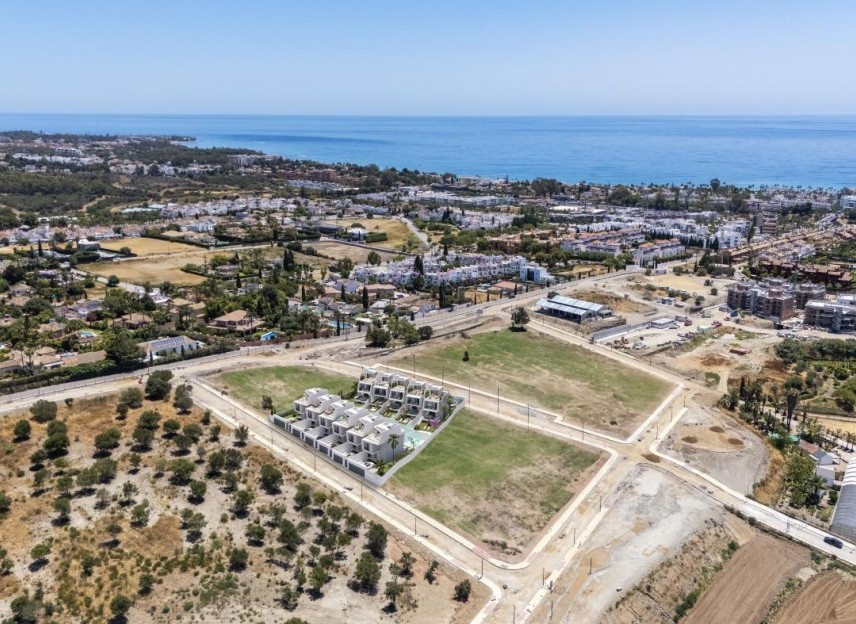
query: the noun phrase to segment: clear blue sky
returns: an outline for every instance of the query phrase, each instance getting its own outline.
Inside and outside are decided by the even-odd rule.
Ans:
[[[693,0],[420,0],[151,0],[147,2],[71,0],[0,2],[0,112],[309,114],[408,115],[713,114],[856,114],[856,35],[856,3],[851,0],[721,0],[712,3]]]

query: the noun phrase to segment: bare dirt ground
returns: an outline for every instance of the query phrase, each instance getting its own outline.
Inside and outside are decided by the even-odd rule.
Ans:
[[[671,456],[689,463],[730,487],[747,494],[752,492],[754,484],[765,476],[769,459],[766,443],[753,433],[745,429],[729,417],[712,409],[692,407],[661,445],[661,450]]]
[[[635,587],[624,592],[618,602],[609,609],[602,620],[602,624],[673,623],[677,606],[687,594],[695,590],[698,580],[722,566],[724,560],[731,556],[730,543],[738,544],[755,536],[754,531],[745,523],[735,516],[727,516],[725,522],[711,521],[702,529],[690,537],[677,555],[663,562]]]
[[[637,301],[614,294],[605,289],[587,289],[573,292],[575,297],[591,302],[609,306],[616,314],[635,313],[641,313],[656,312],[656,308]]]
[[[207,252],[200,251],[177,253],[169,255],[118,262],[101,262],[79,266],[81,269],[99,276],[108,277],[114,274],[122,281],[140,285],[146,283],[159,284],[166,280],[178,285],[192,285],[202,283],[206,279],[199,275],[184,272],[180,269],[188,264],[202,264],[205,260]],[[180,245],[176,243],[165,243],[172,245]]]
[[[569,567],[557,583],[553,595],[555,622],[580,624],[599,621],[616,597],[618,588],[626,589],[635,586],[653,569],[680,551],[682,544],[693,534],[713,522],[722,523],[726,514],[701,493],[684,485],[654,467],[638,466],[603,505],[610,509],[587,542],[579,564]],[[549,620],[549,603],[534,612],[532,621],[545,622]]]
[[[853,624],[856,620],[856,579],[838,572],[827,572],[814,577],[783,606],[774,620],[775,624],[805,624],[811,622],[822,622],[828,624]]]
[[[701,596],[684,621],[688,624],[727,624],[757,622],[767,611],[768,606],[788,578],[809,564],[809,549],[765,534],[759,534],[756,538],[740,548],[716,576],[713,583]],[[820,622],[826,620],[794,620],[802,622]]]

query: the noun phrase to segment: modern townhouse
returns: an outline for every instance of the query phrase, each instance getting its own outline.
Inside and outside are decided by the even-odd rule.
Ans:
[[[463,404],[463,398],[454,397],[437,385],[414,380],[404,375],[384,372],[369,368],[364,370],[358,383],[353,403],[322,388],[310,388],[295,402],[291,411],[282,415],[275,414],[270,417],[272,424],[283,429],[344,468],[378,483],[382,483],[389,463],[420,450],[434,432],[446,422]]]

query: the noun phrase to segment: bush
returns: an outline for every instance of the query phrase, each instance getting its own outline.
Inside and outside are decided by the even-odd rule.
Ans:
[[[45,423],[55,419],[57,414],[57,404],[54,402],[40,399],[31,406],[30,411],[35,421],[41,423]]]
[[[471,590],[471,584],[469,580],[465,580],[455,586],[454,591],[454,599],[459,602],[468,602],[470,596]]]
[[[121,392],[119,402],[126,405],[130,408],[136,409],[142,407],[143,401],[143,392],[138,388],[129,388]]]

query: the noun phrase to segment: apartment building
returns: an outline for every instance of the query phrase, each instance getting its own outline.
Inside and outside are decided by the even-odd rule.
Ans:
[[[835,302],[817,301],[808,301],[805,307],[804,325],[819,327],[835,333],[853,333],[856,329],[856,305],[852,298],[844,297]]]
[[[761,282],[747,281],[739,282],[728,287],[727,296],[727,306],[734,310],[745,310],[759,317],[779,321],[788,319],[794,316],[796,312],[796,299],[792,288],[784,280],[770,279]]]
[[[654,260],[665,259],[681,255],[686,252],[686,247],[677,239],[661,240],[653,242],[644,243],[632,251],[635,263],[640,266],[644,266]]]

